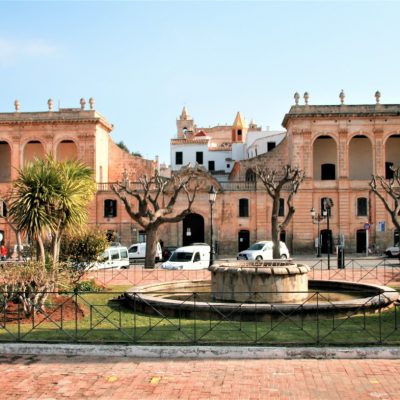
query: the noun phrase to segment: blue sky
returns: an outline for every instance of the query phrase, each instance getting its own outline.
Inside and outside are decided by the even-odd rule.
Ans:
[[[97,108],[115,127],[112,135],[115,141],[123,140],[132,151],[138,151],[148,158],[159,155],[162,161],[169,162],[169,141],[176,133],[175,120],[185,104],[199,127],[233,122],[236,113],[239,109],[246,118],[273,129],[280,129],[283,117],[293,103],[293,92],[310,92],[310,104],[339,104],[338,94],[342,88],[346,94],[346,103],[373,103],[375,90],[381,90],[381,103],[400,103],[400,26],[399,22],[400,4],[392,2],[160,2],[0,2],[0,112],[12,111],[14,99],[19,98],[22,111],[44,111],[49,97],[62,107],[79,107],[79,99],[94,96]]]

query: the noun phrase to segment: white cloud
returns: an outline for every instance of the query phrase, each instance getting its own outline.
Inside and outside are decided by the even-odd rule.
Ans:
[[[49,57],[55,55],[57,51],[56,47],[42,40],[37,39],[17,40],[0,37],[0,65],[5,66],[12,66],[28,58]]]

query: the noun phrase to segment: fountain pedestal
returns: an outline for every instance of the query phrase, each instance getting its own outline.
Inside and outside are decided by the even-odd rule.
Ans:
[[[311,269],[306,265],[297,264],[290,261],[283,261],[278,260],[274,261],[238,262],[224,262],[215,264],[209,267],[212,274],[212,290],[215,300],[236,302],[269,303],[298,303],[304,301],[309,297],[308,290],[308,273]]]

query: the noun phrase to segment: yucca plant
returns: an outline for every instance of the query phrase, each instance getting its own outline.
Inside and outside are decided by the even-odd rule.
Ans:
[[[18,179],[14,182],[9,211],[10,215],[18,229],[37,242],[40,250],[40,259],[45,263],[45,250],[43,242],[44,238],[50,236],[52,244],[52,252],[53,264],[57,263],[59,258],[60,239],[63,232],[78,232],[85,223],[87,216],[87,207],[95,192],[95,184],[92,169],[77,161],[58,162],[51,155],[43,160],[36,160],[19,171]]]

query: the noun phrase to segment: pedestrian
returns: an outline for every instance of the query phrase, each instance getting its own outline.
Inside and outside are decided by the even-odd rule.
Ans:
[[[1,260],[5,261],[7,257],[7,249],[3,244],[0,249]]]

